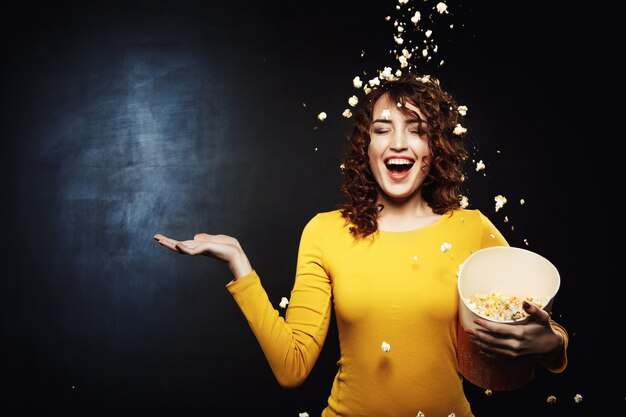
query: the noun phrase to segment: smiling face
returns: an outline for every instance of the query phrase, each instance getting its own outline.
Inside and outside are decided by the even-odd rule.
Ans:
[[[418,108],[410,103],[406,103],[406,108],[417,114],[405,114],[386,94],[378,99],[373,108],[372,121],[370,128],[370,143],[368,147],[368,153],[371,170],[382,193],[379,197],[382,201],[387,200],[398,202],[405,201],[420,195],[420,188],[428,174],[431,151],[427,134],[426,118]]]

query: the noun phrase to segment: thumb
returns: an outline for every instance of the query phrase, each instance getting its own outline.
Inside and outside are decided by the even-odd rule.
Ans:
[[[522,306],[527,314],[530,316],[543,321],[547,321],[550,317],[548,312],[527,301],[523,301]]]

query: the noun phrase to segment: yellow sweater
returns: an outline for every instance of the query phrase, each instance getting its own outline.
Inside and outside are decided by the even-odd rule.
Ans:
[[[364,239],[354,239],[339,211],[316,214],[304,228],[300,243],[295,281],[284,320],[272,305],[255,271],[226,285],[250,324],[279,383],[285,387],[296,387],[305,380],[317,360],[326,337],[333,307],[336,316],[341,356],[338,362],[338,369],[323,416],[415,417],[420,410],[428,417],[446,417],[453,412],[458,417],[471,417],[472,413],[462,388],[462,376],[458,373],[456,356],[458,303],[457,274],[459,266],[471,253],[486,247],[507,245],[505,238],[479,210],[459,210],[443,215],[434,223],[421,229],[403,232],[380,231]],[[381,347],[384,341],[391,347],[387,353]],[[442,252],[443,242],[449,243],[452,247]]]

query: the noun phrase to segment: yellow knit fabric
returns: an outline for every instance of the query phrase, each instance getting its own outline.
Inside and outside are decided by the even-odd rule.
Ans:
[[[453,412],[458,417],[472,417],[470,406],[463,392],[462,377],[458,372],[456,359],[458,302],[457,277],[459,266],[473,252],[485,247],[509,245],[492,223],[480,211],[459,209],[441,216],[435,223],[420,229],[403,232],[380,231],[366,238],[355,240],[338,210],[317,214],[304,228],[300,243],[295,281],[284,320],[270,301],[255,271],[227,285],[249,323],[279,383],[285,387],[295,387],[303,382],[316,362],[326,337],[333,307],[337,323],[341,355],[332,389],[322,416],[415,417],[420,410],[428,417],[446,417]],[[380,347],[384,341],[391,347],[387,353]],[[448,250],[441,250],[444,243],[452,245]]]

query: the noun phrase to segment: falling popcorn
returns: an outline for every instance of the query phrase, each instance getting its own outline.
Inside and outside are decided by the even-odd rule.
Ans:
[[[463,105],[461,106],[459,106],[458,109],[457,109],[460,115],[465,116],[468,110],[468,107]]]
[[[418,417],[425,417],[425,415],[422,411],[418,411],[417,415],[415,416]]]
[[[437,11],[441,14],[446,13],[447,13],[447,6],[445,3],[441,2],[439,2],[436,6]]]
[[[499,209],[500,209],[506,204],[507,200],[504,196],[500,195],[497,195],[494,199],[496,203],[495,206],[495,210],[497,213]]]
[[[390,344],[384,341],[383,341],[381,345],[381,350],[384,352],[389,352],[390,350]]]
[[[380,79],[377,77],[374,78],[369,80],[369,85],[373,87],[373,86],[377,86],[380,85]]]
[[[477,172],[481,170],[485,169],[485,165],[481,159],[476,165],[476,168],[475,168]]]
[[[352,111],[351,113],[350,109],[345,109],[342,114],[342,116],[346,118],[350,118],[352,115]]]
[[[415,24],[417,24],[420,20],[421,19],[421,15],[419,11],[416,11],[414,15],[409,19]]]
[[[461,196],[460,207],[463,208],[467,208],[469,204],[468,197],[464,196]]]
[[[352,106],[354,107],[358,102],[358,98],[354,95],[353,96],[349,98],[348,103]]]
[[[398,36],[399,37],[394,36],[394,39],[397,44],[402,45],[404,41],[403,38]]]
[[[442,253],[444,253],[448,250],[452,248],[452,245],[450,243],[446,242],[445,242],[441,245],[440,249]]]
[[[425,33],[425,35],[428,39],[432,34],[432,30],[428,30]]]
[[[363,83],[359,76],[355,76],[353,80],[353,86],[358,89],[359,88],[361,88]]]
[[[450,417],[456,417],[455,414],[456,413],[451,413],[447,416]]]
[[[467,132],[467,128],[463,127],[461,124],[457,124],[454,129],[453,132],[453,134],[457,135],[461,135]]]
[[[379,77],[386,80],[394,80],[394,77],[391,71],[392,71],[392,68],[390,67],[386,67],[383,69],[384,70],[379,72]],[[379,81],[378,84],[376,85],[379,85]]]
[[[577,394],[576,394],[574,398],[575,403],[579,403],[582,402],[583,397],[581,396],[583,395]]]
[[[485,395],[490,396],[493,394],[492,390],[490,389],[486,389],[485,391]]]
[[[520,205],[524,205],[525,204],[525,200],[524,199],[520,199]]]
[[[324,112],[320,112],[317,117],[320,121],[324,121],[327,117],[327,114]]]
[[[309,417],[309,416],[308,412],[302,412],[304,413],[299,413],[299,417]]]
[[[555,404],[557,400],[557,398],[553,395],[551,395],[547,397],[546,402],[550,404]]]
[[[286,297],[282,297],[280,302],[279,304],[280,308],[286,308],[289,303],[289,301]]]
[[[381,115],[384,119],[389,120],[390,118],[391,113],[389,109],[384,109],[381,114]]]

